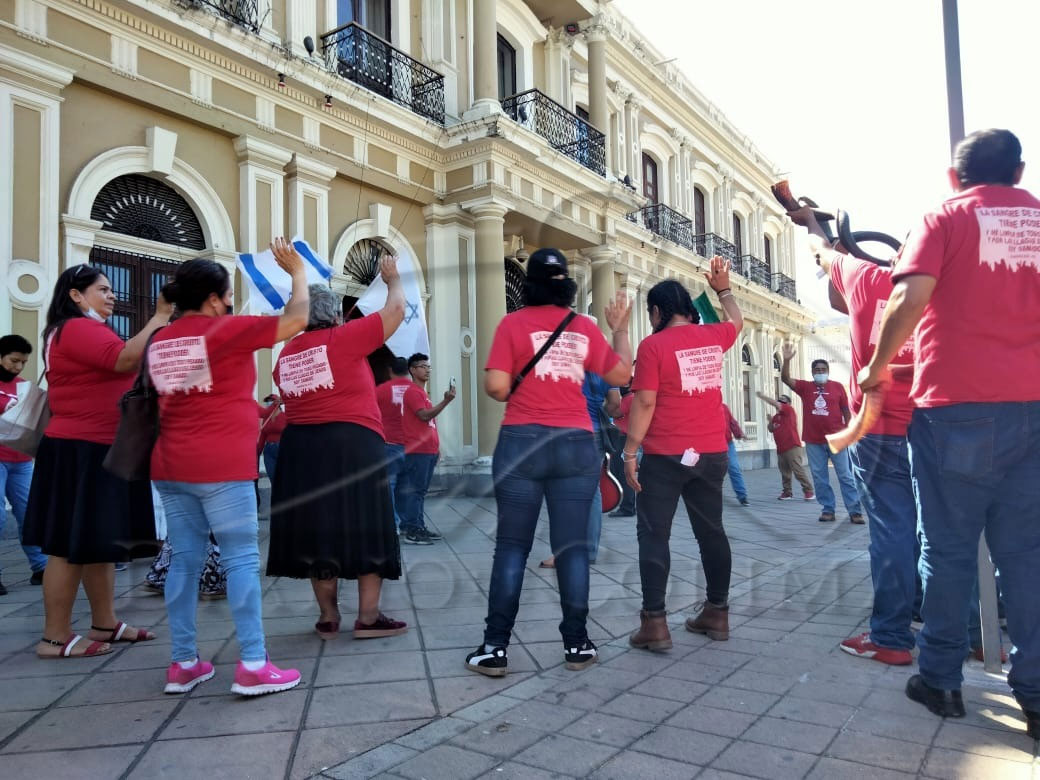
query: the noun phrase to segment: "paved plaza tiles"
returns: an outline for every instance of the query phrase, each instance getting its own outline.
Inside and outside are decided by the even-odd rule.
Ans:
[[[816,503],[778,502],[779,480],[774,470],[748,473],[751,507],[741,508],[726,486],[725,519],[735,553],[730,640],[720,644],[682,630],[683,614],[704,597],[695,541],[681,509],[675,525],[669,608],[675,648],[664,655],[629,649],[625,637],[636,625],[640,599],[633,519],[605,518],[602,550],[593,571],[589,631],[601,651],[601,663],[583,672],[566,671],[557,629],[559,610],[553,572],[536,566],[548,552],[544,522],[531,555],[506,678],[496,680],[468,673],[463,658],[481,639],[495,523],[493,499],[430,497],[426,511],[446,539],[430,547],[404,546],[406,577],[384,587],[383,611],[411,624],[407,635],[385,640],[320,640],[314,633],[315,610],[308,582],[264,579],[264,620],[273,661],[301,669],[305,682],[290,692],[246,701],[229,693],[237,648],[226,602],[199,605],[200,653],[216,663],[217,676],[185,697],[161,693],[170,650],[163,601],[140,588],[148,564],[139,561],[117,576],[117,609],[123,620],[153,629],[160,637],[97,659],[42,662],[30,652],[41,631],[43,607],[9,523],[0,551],[9,595],[0,598],[0,772],[3,778],[360,778],[679,778],[997,778],[1012,780],[1040,777],[1023,720],[1002,678],[985,676],[979,664],[968,665],[967,718],[943,722],[902,696],[909,671],[851,657],[837,650],[839,640],[865,629],[871,604],[866,528],[846,522],[820,525]],[[344,583],[340,595],[345,620],[356,603],[356,590]],[[90,614],[81,593],[74,616],[78,629],[87,629]]]

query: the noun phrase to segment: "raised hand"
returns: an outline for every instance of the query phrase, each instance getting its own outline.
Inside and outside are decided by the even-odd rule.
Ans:
[[[782,347],[782,355],[785,361],[791,361],[795,356],[796,350],[793,344],[789,343],[784,343]]]
[[[397,266],[397,260],[396,256],[384,252],[380,259],[379,264],[380,275],[384,283],[389,286],[392,282],[400,279],[400,275]]]
[[[705,273],[705,277],[710,287],[717,292],[727,289],[730,285],[729,278],[730,262],[717,255],[710,260],[709,271]]]
[[[276,237],[270,245],[270,247],[279,266],[291,276],[304,272],[304,261],[290,241],[283,237]]]
[[[612,332],[623,331],[627,332],[628,328],[631,311],[631,301],[623,291],[617,291],[613,300],[604,308],[604,315],[609,327]]]

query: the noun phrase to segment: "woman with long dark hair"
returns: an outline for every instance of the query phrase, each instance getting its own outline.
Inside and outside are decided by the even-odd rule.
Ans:
[[[387,301],[381,310],[343,324],[340,299],[325,285],[312,285],[308,330],[285,345],[274,372],[284,403],[288,424],[282,437],[272,490],[271,529],[267,575],[310,579],[320,613],[315,628],[322,639],[334,639],[339,631],[341,617],[338,604],[338,579],[357,580],[359,607],[353,630],[354,639],[387,637],[405,633],[407,624],[384,615],[379,606],[382,581],[401,577],[401,559],[386,465],[385,445],[374,377],[367,358],[395,332],[404,317],[405,300],[394,258],[385,254],[380,263],[381,277],[387,285]]]
[[[198,658],[196,635],[197,586],[211,532],[220,548],[222,566],[227,578],[227,596],[241,653],[231,692],[249,696],[286,690],[300,683],[299,671],[278,668],[268,660],[261,616],[257,512],[253,483],[258,475],[256,452],[257,423],[254,352],[295,335],[307,325],[308,293],[303,260],[288,241],[279,238],[271,245],[277,262],[292,278],[291,297],[281,316],[232,316],[232,279],[222,264],[198,258],[182,264],[163,292],[178,308],[180,317],[156,336],[147,353],[148,370],[160,397],[159,437],[152,456],[151,475],[163,500],[172,555],[164,590],[173,647],[165,693],[184,693],[214,676],[213,664]]]
[[[613,337],[613,350],[593,321],[570,310],[578,287],[567,274],[567,263],[562,251],[542,248],[531,255],[526,266],[525,307],[506,316],[498,325],[486,365],[485,390],[491,397],[507,403],[492,466],[498,515],[498,523],[484,642],[465,659],[467,669],[489,676],[503,676],[507,670],[507,648],[519,605],[524,573],[543,500],[548,504],[551,543],[564,617],[560,625],[567,668],[580,671],[596,661],[597,652],[587,633],[589,566],[587,539],[589,507],[596,490],[601,460],[582,388],[586,372],[597,373],[613,386],[626,383],[632,366],[628,330],[630,304],[620,292],[604,312]],[[514,381],[561,324],[559,337],[514,389]]]
[[[168,322],[173,308],[160,294],[154,315],[137,335],[125,342],[105,323],[112,315],[116,299],[109,279],[97,268],[84,264],[67,268],[57,279],[43,330],[44,358],[52,416],[39,449],[29,498],[23,543],[38,546],[49,556],[43,579],[45,618],[44,632],[35,652],[42,658],[67,658],[99,655],[111,652],[111,643],[155,639],[154,633],[128,626],[117,619],[114,607],[114,563],[154,553],[156,544],[151,492],[147,480],[128,484],[101,467],[119,425],[121,396],[130,388],[149,336]],[[91,606],[91,629],[86,640],[71,630],[72,607],[81,581]]]
[[[728,640],[728,595],[731,570],[731,551],[722,522],[722,484],[728,465],[725,416],[722,404],[723,353],[733,345],[744,321],[729,285],[729,263],[716,255],[711,261],[706,278],[730,321],[699,326],[700,318],[688,291],[675,279],[657,283],[647,294],[647,308],[653,333],[640,343],[632,386],[635,396],[629,416],[628,433],[623,454],[627,481],[637,493],[637,533],[643,600],[640,628],[629,637],[631,646],[656,651],[671,649],[672,641],[666,620],[665,597],[670,568],[669,540],[673,518],[680,496],[684,502],[700,549],[708,596],[697,616],[686,620],[687,631],[706,634],[713,640]],[[640,462],[636,460],[640,445],[644,453]]]

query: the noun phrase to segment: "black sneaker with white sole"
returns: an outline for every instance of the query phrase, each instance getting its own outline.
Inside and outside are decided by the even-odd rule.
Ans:
[[[441,540],[443,537],[443,535],[433,530],[428,527],[421,529],[427,538],[433,541]]]
[[[494,647],[489,652],[485,650],[485,645],[482,644],[474,651],[466,656],[466,668],[470,670],[487,676],[496,677],[504,676],[507,672],[508,661],[506,648],[501,646]]]
[[[433,541],[428,538],[422,529],[411,529],[401,535],[400,541],[407,544],[420,545],[432,545]]]
[[[598,657],[597,648],[590,639],[586,638],[579,646],[573,647],[567,647],[565,651],[565,664],[567,669],[575,671],[583,670],[596,662]]]

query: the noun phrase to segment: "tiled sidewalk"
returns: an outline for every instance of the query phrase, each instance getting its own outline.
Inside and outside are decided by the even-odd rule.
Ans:
[[[12,538],[0,542],[0,559],[10,594],[0,599],[0,774],[5,778],[73,777],[342,778],[602,777],[1033,778],[1032,744],[1003,679],[986,677],[978,664],[968,667],[968,718],[944,723],[903,697],[902,688],[910,672],[847,656],[837,649],[838,640],[862,630],[871,605],[866,529],[843,522],[821,526],[816,504],[776,501],[776,472],[750,472],[751,508],[740,508],[727,492],[726,521],[735,553],[731,640],[719,644],[681,630],[682,613],[702,598],[703,581],[689,524],[676,518],[669,606],[676,648],[664,655],[628,649],[624,636],[637,625],[639,582],[633,521],[606,517],[602,550],[592,578],[590,633],[602,650],[602,664],[580,673],[565,671],[557,629],[559,611],[553,573],[536,567],[548,551],[543,526],[532,553],[507,677],[498,681],[465,671],[463,657],[480,641],[495,528],[493,500],[431,498],[426,509],[446,538],[432,547],[404,546],[407,578],[384,586],[383,610],[415,627],[407,635],[387,640],[322,642],[312,631],[316,614],[307,582],[265,579],[265,621],[273,660],[303,670],[304,684],[285,694],[245,701],[228,693],[237,648],[226,603],[202,603],[199,615],[201,651],[217,663],[217,677],[184,697],[164,697],[161,688],[169,651],[162,600],[138,588],[147,566],[142,562],[117,577],[118,606],[123,620],[155,629],[160,638],[95,660],[40,661],[30,652],[42,625],[40,589],[27,585],[28,569]],[[341,592],[345,620],[356,603],[356,591],[344,583]],[[77,603],[77,626],[90,624],[85,599]]]

